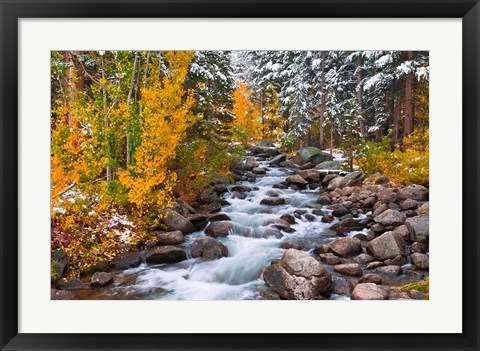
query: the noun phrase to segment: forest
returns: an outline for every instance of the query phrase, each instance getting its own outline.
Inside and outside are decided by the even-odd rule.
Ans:
[[[172,233],[172,222],[177,214],[196,226],[203,214],[204,226],[215,221],[211,216],[236,205],[239,196],[234,187],[250,187],[259,179],[260,190],[269,177],[277,177],[270,167],[281,165],[287,172],[302,172],[319,166],[311,157],[318,153],[323,161],[339,162],[340,166],[327,167],[339,178],[349,178],[348,174],[361,174],[362,182],[350,183],[353,187],[374,184],[384,184],[399,193],[413,185],[428,192],[429,178],[429,53],[421,51],[52,51],[51,56],[51,218],[52,284],[61,291],[60,277],[80,280],[97,272],[109,271],[117,258],[130,252],[146,252],[147,261],[152,247],[167,247],[153,242],[161,233]],[[397,226],[418,215],[425,197],[415,195],[394,200],[388,209],[407,216]],[[316,189],[317,197],[330,185],[321,182],[331,173],[320,171],[322,178],[314,182],[319,188],[306,183],[285,180],[288,187],[309,194]],[[169,251],[165,261],[152,259],[150,263],[169,263],[192,259],[192,246],[177,261],[177,252]],[[418,207],[401,207],[406,200],[418,201]],[[192,244],[184,231],[178,245]],[[262,224],[257,224],[248,232],[252,236]],[[384,190],[370,186],[367,190],[377,193]],[[323,208],[319,222],[330,213]],[[372,231],[373,215],[371,224],[361,228]],[[357,212],[349,209],[352,216],[359,219]],[[193,232],[208,232],[200,226]],[[310,153],[305,160],[298,159],[306,153]],[[292,207],[296,199],[285,203]],[[391,226],[380,223],[389,231]],[[281,163],[271,163],[276,157]]]

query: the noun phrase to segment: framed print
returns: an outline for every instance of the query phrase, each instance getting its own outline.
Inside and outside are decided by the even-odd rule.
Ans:
[[[43,1],[2,1],[1,236],[1,348],[7,350],[40,349],[399,349],[478,349],[478,215],[478,86],[479,6],[477,1],[371,2],[223,2]]]

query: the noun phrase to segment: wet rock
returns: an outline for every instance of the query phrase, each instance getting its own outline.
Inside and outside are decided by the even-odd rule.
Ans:
[[[208,217],[206,214],[197,214],[187,216],[186,218],[194,225],[196,230],[202,230],[207,225]]]
[[[383,262],[378,261],[374,261],[369,263],[368,263],[366,267],[366,269],[371,270],[375,269],[379,267],[381,267],[385,265]]]
[[[166,217],[160,218],[160,222],[165,225],[166,229],[169,231],[175,231],[179,230],[185,235],[191,234],[196,231],[195,226],[188,220],[185,217],[170,209],[167,209],[165,213]]]
[[[223,244],[217,240],[213,238],[209,237],[205,237],[201,238],[195,239],[190,248],[191,257],[196,258],[201,257],[206,260],[213,260],[228,256],[228,248]]]
[[[360,221],[352,218],[348,218],[342,220],[338,223],[335,224],[330,227],[331,229],[336,231],[336,233],[340,235],[344,235],[353,230],[359,230],[363,229],[363,227],[360,223]]]
[[[398,255],[404,255],[405,245],[405,241],[401,238],[397,236],[392,232],[387,232],[369,242],[366,247],[368,252],[378,260],[384,260],[395,257]]]
[[[342,262],[341,258],[338,257],[331,253],[325,253],[319,255],[321,261],[326,264],[331,265],[337,265],[342,263]]]
[[[423,186],[414,184],[403,188],[400,188],[398,192],[401,197],[405,199],[412,199],[418,201],[427,201],[429,198],[429,190]]]
[[[257,155],[260,154],[266,154],[270,156],[274,156],[278,154],[279,154],[279,150],[275,147],[261,146],[257,146],[253,149],[253,153]]]
[[[233,192],[249,192],[253,190],[251,187],[240,185],[236,185],[234,186],[229,189]]]
[[[146,261],[151,264],[170,263],[175,263],[188,259],[183,249],[176,246],[168,245],[164,246],[159,246],[149,249],[146,253]]]
[[[274,184],[272,187],[272,188],[279,189],[287,189],[287,186],[286,185],[281,183],[276,183],[278,184]]]
[[[341,264],[333,266],[333,269],[337,272],[344,275],[351,276],[361,276],[363,273],[361,267],[356,263],[344,263],[346,264]]]
[[[282,299],[308,300],[328,297],[331,293],[333,284],[331,274],[325,269],[321,263],[302,251],[290,249],[283,254],[280,264],[267,267],[263,272],[263,277],[267,285],[277,292]]]
[[[350,257],[362,253],[362,249],[360,240],[355,238],[342,238],[334,241],[329,244],[330,249],[337,255],[343,257]]]
[[[263,238],[274,237],[278,239],[282,238],[283,236],[283,235],[279,229],[274,227],[268,227],[264,229],[261,236]]]
[[[414,200],[410,199],[407,199],[400,204],[400,208],[403,210],[415,210],[418,206],[418,202]]]
[[[332,160],[332,158],[329,153],[320,152],[315,154],[314,154],[307,159],[307,163],[311,163],[314,165],[320,164],[321,163],[327,160]]]
[[[317,216],[323,216],[325,214],[324,211],[323,211],[320,209],[317,208],[312,210],[312,214],[313,214]]]
[[[242,200],[246,198],[248,196],[245,193],[241,192],[234,191],[232,192],[230,197],[233,199],[239,198],[237,199],[242,199]]]
[[[315,216],[311,214],[307,214],[309,213],[305,214],[304,218],[308,221],[312,222],[316,220]]]
[[[321,222],[326,223],[331,223],[334,219],[335,218],[331,215],[330,215],[327,214],[322,217]]]
[[[308,162],[304,164],[299,168],[302,170],[313,169],[311,168],[315,167],[315,164],[311,163],[312,162]]]
[[[286,154],[282,153],[272,158],[269,163],[269,166],[277,166],[282,162],[286,161]]]
[[[294,216],[288,214],[284,214],[279,218],[285,221],[290,224],[295,224],[296,222],[295,217],[292,217]]]
[[[376,284],[372,283],[362,283],[355,286],[354,290],[352,291],[351,298],[354,300],[386,300],[388,297],[388,292]]]
[[[265,198],[261,200],[260,204],[262,205],[271,206],[275,206],[287,204],[286,203],[284,198],[277,197],[275,198]]]
[[[392,265],[403,266],[407,261],[406,257],[401,255],[398,255],[392,259],[388,259],[383,262],[387,265]]]
[[[411,256],[412,261],[415,268],[416,269],[423,270],[427,270],[429,267],[429,256],[425,254],[421,253],[412,253]]]
[[[424,243],[416,242],[415,242],[411,245],[410,250],[410,252],[413,253],[424,253],[428,252],[428,245]]]
[[[231,219],[228,215],[221,213],[217,214],[216,214],[209,216],[208,220],[211,222],[224,221],[231,221]]]
[[[158,246],[159,245],[180,245],[184,243],[184,236],[181,231],[174,231],[170,232],[166,232],[160,233],[156,236]]]
[[[346,279],[342,277],[333,277],[333,288],[332,292],[336,294],[351,296],[350,295],[354,287],[353,284]]]
[[[327,253],[332,253],[332,251],[329,244],[324,244],[314,249],[313,253],[319,256],[319,255]]]
[[[213,237],[224,237],[228,235],[233,228],[233,222],[229,221],[216,221],[218,222],[213,222],[209,224],[207,228],[205,230],[205,234],[210,236]]]
[[[129,252],[125,252],[118,255],[113,259],[112,264],[115,269],[119,269],[123,270],[131,268],[134,268],[138,266],[142,263],[142,253],[137,251],[133,251]]]
[[[367,254],[361,253],[361,254],[355,257],[353,257],[353,261],[360,264],[367,264],[373,261],[374,259],[375,258]]]
[[[281,195],[282,194],[278,191],[272,190],[268,190],[266,193],[267,196],[270,197],[277,197]]]
[[[71,291],[61,290],[51,289],[51,300],[71,300],[76,299],[77,296],[72,292]]]
[[[216,193],[220,195],[225,193],[228,192],[228,187],[224,184],[217,184],[215,185],[214,186],[214,190]]]
[[[385,226],[398,226],[403,224],[406,220],[406,215],[398,211],[390,209],[388,209],[373,219],[377,222]]]
[[[303,178],[299,175],[297,173],[286,178],[286,182],[287,182],[291,184],[298,184],[305,185],[309,183]]]
[[[90,284],[95,287],[107,286],[108,285],[112,283],[114,279],[113,274],[105,272],[96,272],[91,278],[91,282]]]
[[[301,170],[296,172],[296,175],[300,176],[301,178],[309,183],[318,183],[320,180],[320,174],[318,170],[312,169],[309,169],[305,170]],[[288,182],[288,177],[287,180]]]
[[[376,272],[381,273],[387,275],[399,275],[403,272],[401,267],[397,265],[389,265],[385,266],[379,267],[375,269]]]
[[[382,283],[383,278],[380,275],[372,273],[368,273],[366,274],[360,278],[359,283],[373,283],[379,285],[383,284]]]
[[[280,167],[293,168],[297,168],[300,166],[298,165],[293,162],[289,160],[285,160],[287,161],[280,162],[279,165]]]
[[[362,233],[357,233],[359,234],[355,234],[353,237],[358,239],[362,241],[367,241],[367,235],[366,235]]]
[[[266,174],[267,170],[264,168],[259,167],[255,167],[252,169],[252,173],[254,174],[261,175]]]
[[[305,244],[302,242],[297,240],[293,240],[291,241],[285,242],[280,245],[280,248],[288,250],[288,249],[305,250]]]
[[[327,170],[340,170],[341,168],[341,163],[337,161],[327,161],[319,163],[315,167],[316,169]]]
[[[55,285],[58,289],[65,290],[73,290],[84,289],[88,287],[77,278],[73,277],[63,277],[56,281]]]
[[[339,207],[332,211],[332,215],[335,217],[341,217],[349,213],[348,209],[346,207],[342,206]]]
[[[408,218],[405,223],[410,231],[410,238],[412,241],[426,243],[424,242],[428,242],[429,236],[429,215],[421,215],[416,217]]]
[[[69,262],[69,259],[65,251],[61,249],[56,249],[51,255],[51,280],[54,281],[60,279],[65,271],[66,268]]]
[[[327,205],[331,204],[331,200],[327,195],[323,195],[321,196],[317,199],[317,203],[321,204],[322,205]]]

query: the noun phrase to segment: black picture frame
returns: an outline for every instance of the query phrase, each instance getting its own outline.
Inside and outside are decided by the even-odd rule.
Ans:
[[[0,248],[1,252],[0,299],[0,346],[2,350],[226,350],[424,350],[479,350],[479,306],[478,302],[479,260],[479,224],[478,217],[479,153],[480,43],[480,6],[477,0],[298,0],[115,0],[111,1],[47,0],[0,0],[1,21],[0,154]],[[140,18],[157,17],[353,17],[462,18],[463,92],[462,115],[463,213],[463,333],[458,334],[232,334],[23,334],[18,332],[18,285],[17,272],[18,246],[18,109],[18,18],[66,18],[81,17],[87,18],[134,17]]]

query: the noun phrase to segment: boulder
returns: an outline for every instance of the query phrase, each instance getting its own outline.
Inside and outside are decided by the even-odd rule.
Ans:
[[[329,161],[333,159],[332,158],[330,155],[330,154],[324,152],[320,152],[312,155],[306,160],[307,163],[311,163],[315,165],[322,163],[325,161]]]
[[[385,189],[380,189],[377,194],[377,199],[382,203],[394,203],[398,200],[399,196],[396,189],[394,188],[383,188]]]
[[[366,247],[368,252],[378,260],[384,260],[396,257],[398,255],[405,255],[405,241],[400,237],[396,235],[391,231],[385,233],[369,242]]]
[[[315,164],[311,163],[312,162],[308,162],[304,164],[299,168],[302,170],[306,170],[314,168]]]
[[[346,264],[341,264],[333,266],[333,269],[337,272],[344,275],[357,277],[355,276],[362,276],[363,273],[361,267],[356,263],[344,263]]]
[[[367,264],[373,261],[375,259],[372,256],[364,253],[362,253],[357,256],[353,258],[353,261],[360,264]]]
[[[196,231],[195,226],[188,220],[185,217],[170,209],[166,209],[165,216],[160,219],[160,222],[163,223],[168,231],[175,231],[179,230],[185,235],[190,234]]]
[[[95,272],[91,278],[91,286],[99,287],[104,286],[106,286],[112,283],[114,279],[113,274],[105,272]]]
[[[280,246],[280,248],[287,250],[289,249],[304,250],[305,250],[305,244],[302,242],[298,240],[291,240],[293,241],[289,241],[283,242]]]
[[[381,273],[387,275],[399,275],[403,272],[401,267],[397,265],[386,265],[388,266],[383,266],[376,268],[375,272]]]
[[[381,224],[387,227],[390,226],[399,226],[406,222],[406,217],[404,213],[395,210],[389,209],[387,210],[386,210],[376,217],[374,219],[376,222]]]
[[[356,172],[351,172],[344,176],[341,182],[339,187],[342,188],[349,186],[356,186],[361,185],[364,179],[365,179],[365,175],[361,172],[355,171]]]
[[[356,238],[350,238],[346,237],[346,238],[337,239],[329,244],[331,250],[337,255],[343,257],[350,257],[362,253],[362,249],[360,240]]]
[[[423,186],[414,184],[409,186],[399,189],[398,194],[399,192],[400,197],[406,199],[412,199],[418,201],[428,201],[429,197],[429,190]]]
[[[77,278],[75,277],[65,277],[58,279],[55,284],[55,285],[58,289],[65,290],[71,290],[86,289],[87,287],[86,285]]]
[[[305,185],[309,183],[303,178],[299,175],[297,173],[286,178],[286,182],[290,184],[298,184]]]
[[[284,205],[286,203],[284,198],[276,197],[274,198],[266,198],[262,199],[260,203],[261,205],[272,206]]]
[[[411,256],[412,261],[415,268],[415,269],[426,270],[429,268],[429,256],[425,254],[421,253],[412,253]]]
[[[223,221],[231,221],[231,219],[228,215],[221,213],[217,213],[219,214],[214,214],[208,217],[208,221],[212,222]]]
[[[342,259],[332,253],[325,253],[319,255],[321,261],[326,264],[331,265],[337,265],[342,263]]]
[[[327,190],[334,190],[340,188],[342,183],[345,177],[339,176],[338,175],[332,179],[328,182]],[[323,186],[326,178],[327,178],[326,176],[322,182],[322,184]]]
[[[295,217],[291,216],[293,215],[286,214],[284,214],[279,218],[285,221],[289,224],[295,224],[296,222]]]
[[[321,222],[324,223],[332,223],[330,222],[334,221],[334,217],[331,215],[325,214],[327,215],[322,216]]]
[[[353,284],[346,279],[342,277],[338,276],[334,277],[333,278],[333,288],[332,292],[336,294],[338,294],[350,296],[351,293],[353,289]]]
[[[410,232],[408,227],[404,224],[393,229],[393,232],[394,234],[399,236],[405,240],[409,239],[410,235]]]
[[[354,300],[386,300],[388,297],[388,292],[376,284],[372,283],[361,283],[356,285],[352,292],[351,297]]]
[[[323,195],[321,196],[317,199],[317,203],[321,204],[322,205],[327,205],[331,204],[331,200],[327,195]]]
[[[228,256],[228,248],[223,244],[217,240],[213,238],[209,237],[205,237],[203,238],[199,238],[195,240],[192,244],[190,248],[192,257],[195,258],[201,257],[206,260],[213,260]]]
[[[269,163],[269,166],[277,166],[282,162],[286,161],[286,154],[282,153],[284,154],[280,154],[272,158]]]
[[[156,237],[158,246],[159,245],[180,245],[184,243],[184,236],[181,231],[174,231],[170,232],[165,232],[159,233]]]
[[[341,217],[349,213],[348,209],[346,207],[342,206],[339,207],[332,211],[332,215],[335,217]]]
[[[380,275],[372,273],[367,273],[360,278],[359,283],[373,283],[379,285],[381,284],[383,279]]]
[[[279,264],[272,264],[263,271],[263,277],[267,285],[280,295],[282,299],[308,300],[313,299],[323,299],[329,296],[332,290],[333,284],[331,274],[325,269],[321,263],[304,252],[293,249],[289,249],[284,254]]]
[[[316,165],[315,168],[321,170],[340,170],[341,168],[341,163],[337,161],[325,161],[327,162],[322,162]]]
[[[52,282],[57,280],[61,278],[69,262],[69,259],[65,251],[61,249],[56,249],[58,250],[53,251],[51,255],[51,278]]]
[[[411,199],[407,199],[400,204],[400,208],[403,210],[415,210],[418,206],[418,202],[415,200]]]
[[[252,173],[254,174],[261,175],[266,174],[267,170],[264,168],[259,167],[255,167],[252,169]]]
[[[302,178],[309,183],[318,183],[320,180],[320,174],[317,170],[313,169],[308,169],[304,170],[300,170],[296,172],[296,175],[298,175]],[[288,177],[287,180],[288,182]]]
[[[146,252],[146,261],[151,264],[170,263],[175,263],[188,259],[183,249],[176,246],[170,245],[166,245],[164,246],[160,246],[154,247],[150,249]]]
[[[409,218],[405,221],[406,226],[410,229],[410,239],[415,242],[420,242],[424,243],[429,241],[429,215],[422,215]]]
[[[275,147],[261,146],[256,146],[253,150],[253,152],[255,155],[264,154],[271,156],[275,156],[275,155],[279,154],[279,150]]]
[[[112,260],[112,264],[115,269],[119,269],[123,270],[125,269],[134,268],[138,266],[142,263],[143,259],[142,258],[142,253],[137,251],[129,251],[131,252],[126,252],[119,254]]]
[[[413,253],[424,253],[428,252],[428,245],[424,243],[416,242],[415,242],[411,245],[410,250],[410,252]]]
[[[212,237],[224,237],[228,235],[233,228],[233,222],[229,221],[216,221],[218,222],[213,222],[209,224],[207,228],[205,230],[206,235],[208,235]]]
[[[342,220],[338,223],[335,224],[330,227],[330,229],[335,230],[338,235],[344,235],[353,230],[360,230],[364,228],[364,227],[360,222],[360,220],[357,220],[352,218],[348,218],[343,220]]]
[[[407,261],[406,257],[402,255],[398,255],[394,257],[395,258],[385,260],[384,262],[386,265],[390,265],[403,266]]]

